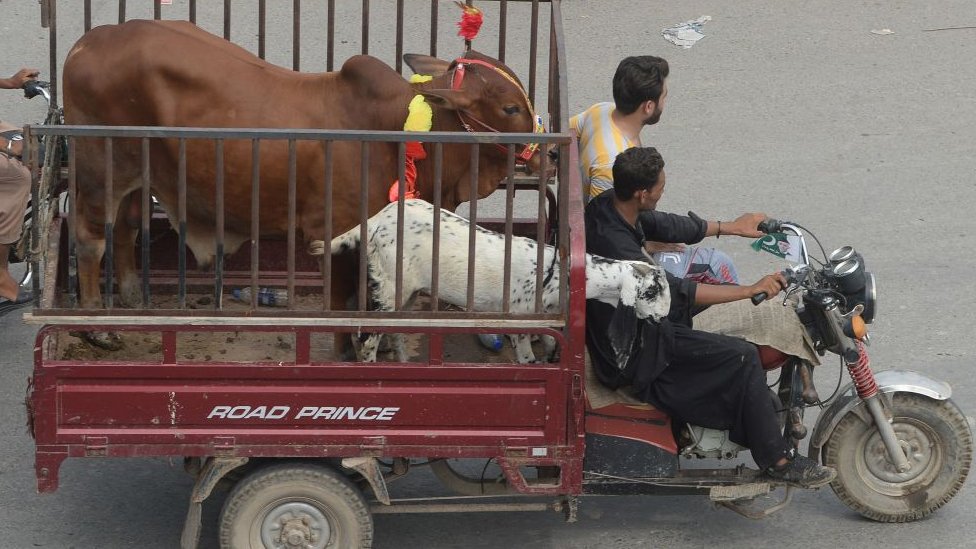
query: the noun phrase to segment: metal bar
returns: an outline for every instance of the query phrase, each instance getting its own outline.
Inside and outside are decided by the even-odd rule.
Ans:
[[[118,23],[121,24],[126,21],[126,0],[119,0]]]
[[[557,189],[558,194],[557,205],[559,218],[558,223],[560,264],[560,276],[559,297],[560,309],[564,314],[569,315],[569,294],[570,244],[569,199],[568,185],[572,180],[568,177],[560,177],[556,180],[560,182],[564,181],[568,184],[558,184]],[[576,148],[572,143],[561,147],[558,172],[560,176],[568,174],[577,167],[570,165],[570,148]]]
[[[259,287],[258,286],[259,279],[260,209],[260,140],[252,140],[251,190],[251,238],[250,261],[251,287],[251,308],[257,308]]]
[[[326,70],[330,72],[334,70],[334,64],[335,50],[334,46],[335,30],[335,0],[329,0],[327,8],[327,68]]]
[[[178,148],[179,152],[178,169],[178,236],[179,240],[178,247],[178,300],[180,309],[185,309],[186,305],[186,249],[187,227],[186,186],[187,182],[186,173],[187,168],[186,149],[186,140],[180,138]]]
[[[153,16],[154,20],[161,20],[161,0],[153,0]]]
[[[148,308],[150,304],[150,222],[152,211],[152,205],[150,183],[150,143],[148,138],[143,138],[142,143],[142,178],[141,197],[142,201],[141,208],[141,246],[142,294],[143,306]]]
[[[476,240],[477,232],[476,228],[477,220],[479,165],[479,147],[476,143],[470,146],[470,175],[469,214],[470,218],[469,231],[469,239],[466,308],[470,312],[474,307],[474,290],[477,252],[476,247]]]
[[[333,213],[332,193],[333,187],[333,141],[325,141],[324,181],[324,227],[323,238],[326,245],[331,243],[333,229],[332,223]],[[323,294],[323,311],[331,311],[331,273],[332,257],[331,253],[325,253],[322,260]]]
[[[27,255],[32,273],[33,306],[37,308],[41,307],[40,263],[35,250],[40,250],[41,226],[40,220],[44,219],[46,216],[42,211],[47,205],[42,206],[40,192],[41,179],[44,175],[39,167],[40,161],[39,148],[31,135],[30,126],[23,128],[23,142],[22,158],[28,159],[28,164],[31,176],[31,204],[33,220],[31,227],[30,243]],[[2,263],[6,266],[8,257],[4,257]],[[53,150],[49,154],[54,154]]]
[[[545,152],[540,157],[537,220],[536,234],[537,246],[535,309],[536,314],[543,311],[543,287],[545,272],[551,267],[555,267],[546,262],[545,253],[547,246],[547,237],[546,230],[548,224],[555,221],[548,219],[547,212],[547,189],[548,181],[545,175],[548,168],[548,156]]]
[[[177,339],[175,330],[167,330],[161,332],[162,360],[162,364],[176,364]]]
[[[84,32],[87,33],[91,29],[92,15],[91,0],[84,0]]]
[[[511,277],[512,245],[515,189],[515,152],[514,145],[509,144],[507,148],[508,162],[507,166],[506,193],[505,229],[504,269],[503,274],[503,303],[502,307],[503,312],[510,312],[511,302]]]
[[[134,330],[142,326],[176,326],[183,328],[196,326],[207,327],[215,326],[228,327],[261,327],[280,328],[287,319],[288,327],[341,328],[348,329],[352,325],[361,325],[364,329],[389,328],[418,333],[437,328],[460,329],[483,329],[496,330],[500,333],[536,333],[548,329],[561,329],[566,325],[563,318],[554,318],[550,315],[531,316],[522,314],[517,318],[497,318],[497,314],[456,316],[456,313],[442,312],[437,315],[416,311],[401,313],[406,317],[395,317],[391,315],[376,316],[371,312],[347,312],[342,316],[309,316],[307,311],[277,311],[258,316],[250,311],[222,311],[220,316],[204,316],[203,311],[187,310],[175,316],[154,313],[143,315],[134,314],[132,309],[119,309],[109,312],[101,310],[50,309],[25,313],[22,320],[29,324],[52,324],[95,327],[125,326]],[[123,311],[130,314],[110,314]]]
[[[216,185],[215,194],[216,242],[215,255],[213,259],[215,268],[214,307],[217,311],[222,309],[224,252],[224,197],[224,142],[221,138],[216,143]]]
[[[370,0],[363,0],[362,5],[362,36],[361,53],[364,55],[368,54],[369,38],[369,14]]]
[[[57,52],[58,54],[57,27],[57,2],[53,0],[49,2],[49,71],[50,91],[52,100],[56,105],[58,94],[58,88],[59,88],[57,75],[59,74]]]
[[[230,41],[231,31],[231,4],[232,0],[224,0],[224,12],[223,31],[223,35],[224,39]]]
[[[506,47],[507,21],[508,9],[507,0],[500,0],[499,11],[499,35],[498,56],[498,60],[504,63],[505,59]]]
[[[266,0],[259,0],[258,9],[258,56],[261,60],[266,58],[266,25],[267,19]]]
[[[426,513],[451,513],[474,512],[504,512],[527,511],[546,511],[551,509],[551,505],[544,503],[514,503],[480,504],[461,503],[457,504],[409,504],[379,505],[371,506],[370,509],[373,514],[403,514]]]
[[[197,0],[190,0],[189,9],[189,22],[196,24],[197,18]]]
[[[439,307],[439,269],[440,247],[440,226],[442,199],[443,143],[434,143],[433,166],[434,173],[433,190],[434,218],[433,222],[432,265],[432,283],[430,299],[432,311],[437,311]]]
[[[76,243],[77,239],[77,184],[76,145],[74,139],[69,139],[68,144],[68,249],[68,296],[73,307],[77,302],[78,289]]]
[[[536,78],[537,64],[538,42],[539,4],[538,0],[533,0],[531,12],[529,56],[529,98],[534,106],[536,102]]]
[[[113,202],[113,142],[111,138],[105,140],[105,154],[104,213],[105,248],[104,256],[105,272],[105,291],[106,307],[111,310],[113,302],[113,220],[116,213]]]
[[[297,180],[297,146],[295,140],[288,140],[288,218],[287,241],[287,282],[288,308],[294,308],[295,301],[292,296],[295,296],[296,240]]]
[[[360,204],[360,218],[359,275],[359,284],[358,291],[360,311],[365,311],[368,302],[367,297],[367,223],[369,215],[368,203],[369,193],[369,143],[363,142],[361,146]]]
[[[310,332],[307,330],[297,330],[295,333],[295,365],[310,365]]]
[[[405,199],[407,191],[405,176],[406,143],[398,143],[397,166],[398,195],[397,199],[398,219],[396,233],[395,289],[394,304],[394,310],[400,310],[403,303],[403,262],[405,250],[404,245],[404,217]],[[361,240],[361,246],[365,246],[365,240]]]
[[[303,129],[291,128],[211,128],[144,126],[112,126],[68,125],[46,126],[32,126],[32,131],[38,136],[55,135],[60,136],[149,138],[174,138],[241,139],[282,140],[291,139],[327,141],[334,140],[376,142],[407,142],[416,140],[416,133],[403,131],[352,130]],[[424,143],[437,142],[455,144],[523,144],[527,142],[535,142],[541,144],[568,143],[572,137],[567,133],[516,133],[433,131],[424,133]]]
[[[431,25],[430,44],[429,55],[435,57],[437,56],[438,16],[439,9],[438,0],[431,0]]]
[[[293,5],[293,71],[300,71],[301,29],[301,0],[294,0]]]
[[[396,9],[396,40],[395,63],[396,71],[402,74],[403,57],[404,23],[404,0],[397,0]]]

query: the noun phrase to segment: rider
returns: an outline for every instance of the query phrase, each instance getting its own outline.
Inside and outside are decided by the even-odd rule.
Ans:
[[[787,285],[781,273],[766,276],[750,286],[705,284],[667,274],[668,280],[671,302],[670,314],[659,322],[640,321],[630,348],[631,355],[624,366],[619,367],[610,329],[616,308],[596,300],[587,300],[586,319],[587,345],[598,379],[613,389],[630,385],[636,397],[667,412],[680,421],[710,428],[729,430],[732,441],[750,448],[756,462],[769,478],[804,488],[816,488],[828,483],[837,475],[834,470],[796,452],[783,436],[756,347],[747,341],[722,335],[694,330],[691,323],[694,311],[703,306],[747,299],[761,291],[772,297]],[[585,208],[586,249],[588,253],[621,260],[646,260],[644,223],[638,222],[642,214],[654,209],[665,188],[664,160],[654,148],[635,147],[618,154],[612,168],[613,188],[597,195]]]
[[[660,119],[668,93],[667,82],[670,67],[665,59],[652,56],[625,57],[619,64],[613,78],[613,102],[598,103],[571,119],[570,126],[578,136],[584,185],[590,199],[613,187],[612,165],[621,151],[641,145],[640,133],[644,126],[656,124]],[[736,235],[748,237],[762,236],[755,228],[766,217],[761,214],[744,214],[732,222],[707,221],[689,212],[688,216],[656,213],[657,218],[667,215],[670,219],[664,224],[642,215],[645,235],[649,238],[646,247],[657,263],[675,276],[708,283],[738,283],[738,276],[733,262],[729,256],[718,249],[683,245],[697,243],[707,236]],[[677,232],[666,230],[673,227]]]
[[[8,270],[8,259],[11,247],[20,238],[31,186],[30,172],[22,162],[22,136],[18,127],[0,122],[0,314],[32,301],[32,292],[27,288],[19,286]],[[0,89],[19,89],[26,83],[37,78],[39,70],[31,68],[22,68],[9,78],[0,79]]]

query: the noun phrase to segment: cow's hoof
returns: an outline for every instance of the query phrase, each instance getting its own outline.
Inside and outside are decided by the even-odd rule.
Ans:
[[[120,285],[118,297],[118,306],[125,308],[139,308],[142,304],[142,291],[138,280],[131,283],[123,282]]]
[[[114,332],[81,332],[80,334],[83,340],[92,345],[110,351],[116,351],[122,349],[124,345],[123,341],[119,334]]]

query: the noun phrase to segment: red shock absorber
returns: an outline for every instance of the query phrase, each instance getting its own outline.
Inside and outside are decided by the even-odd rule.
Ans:
[[[850,375],[854,383],[858,396],[862,399],[866,399],[876,395],[879,389],[874,375],[869,366],[870,362],[865,347],[861,341],[856,341],[858,353],[858,358],[856,362],[850,362],[846,363]]]

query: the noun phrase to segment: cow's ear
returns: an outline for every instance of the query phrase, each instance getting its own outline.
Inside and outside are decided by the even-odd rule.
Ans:
[[[407,53],[403,55],[404,62],[417,74],[429,75],[433,77],[446,73],[450,66],[450,62],[439,59],[428,55]]]
[[[469,93],[463,90],[434,89],[428,90],[418,90],[431,104],[443,108],[453,110],[468,110],[473,103]]]

